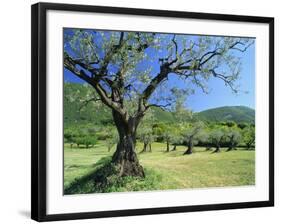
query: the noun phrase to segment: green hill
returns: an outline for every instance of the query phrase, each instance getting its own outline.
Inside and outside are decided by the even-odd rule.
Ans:
[[[215,108],[202,111],[196,114],[197,119],[200,120],[214,122],[218,122],[233,121],[237,123],[244,123],[242,122],[249,123],[254,123],[255,121],[255,110],[248,107],[242,106],[225,106],[223,107]]]
[[[89,86],[76,83],[64,83],[64,123],[65,127],[69,126],[78,125],[92,124],[101,125],[113,124],[112,116],[110,110],[99,102],[95,103],[89,103],[85,105],[85,99],[91,98],[93,90]],[[213,122],[229,121],[233,121],[239,123],[254,123],[255,119],[255,110],[244,106],[226,106],[222,107],[210,109],[194,114],[194,118],[198,120]],[[166,122],[170,123],[177,122],[177,119],[174,112],[166,111],[156,107],[152,109],[155,121],[160,122]],[[80,108],[82,104],[84,107]]]
[[[169,112],[157,107],[153,107],[152,110],[155,120],[159,122],[165,122],[169,123],[176,122],[176,120],[173,113]]]
[[[103,105],[99,102],[86,104],[86,99],[92,98],[92,88],[85,85],[80,84],[76,83],[64,83],[64,124],[66,127],[76,125],[83,124],[81,125],[88,124],[105,125],[109,124],[113,124],[111,112],[107,107]],[[155,120],[159,122],[175,122],[176,120],[173,113],[163,110],[160,108],[153,108],[152,111]]]
[[[93,91],[90,87],[81,84],[75,83],[64,83],[64,123],[65,127],[74,125],[87,124],[93,124],[104,125],[112,123],[111,111],[106,107],[100,105],[100,103],[86,103],[85,99],[86,100],[91,98],[92,96],[91,92]]]

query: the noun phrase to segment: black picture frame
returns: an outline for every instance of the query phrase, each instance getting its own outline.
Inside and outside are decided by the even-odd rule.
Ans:
[[[66,220],[107,217],[141,215],[185,212],[228,209],[248,208],[274,206],[274,18],[266,17],[260,17],[203,13],[187,12],[129,8],[110,7],[68,4],[42,3],[32,4],[32,15],[31,19],[32,31],[32,44],[31,53],[32,64],[31,68],[32,76],[32,104],[31,113],[32,138],[31,173],[32,177],[31,184],[31,218],[37,221],[45,221]],[[46,115],[46,48],[46,14],[48,10],[57,10],[81,12],[95,12],[117,14],[163,17],[171,17],[224,21],[264,23],[269,25],[269,109],[269,184],[269,200],[265,201],[261,201],[237,203],[213,204],[189,206],[165,207],[153,208],[106,211],[78,213],[60,214],[54,214],[50,215],[46,214],[46,130],[47,126]]]

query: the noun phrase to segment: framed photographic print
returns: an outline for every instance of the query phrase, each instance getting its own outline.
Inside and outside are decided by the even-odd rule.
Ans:
[[[274,47],[274,18],[171,11],[46,3],[39,3],[32,6],[32,219],[43,221],[137,215],[273,206],[274,202]]]

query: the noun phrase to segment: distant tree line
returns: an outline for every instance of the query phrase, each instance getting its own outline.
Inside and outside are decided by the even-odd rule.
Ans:
[[[254,149],[255,137],[255,129],[254,125],[250,124],[237,124],[234,122],[226,122],[206,124],[200,121],[194,122],[189,122],[174,124],[170,124],[160,123],[154,124],[151,131],[145,131],[146,135],[151,135],[150,139],[158,142],[162,142],[166,144],[166,150],[167,152],[176,150],[178,145],[186,145],[186,150],[183,154],[192,154],[194,146],[201,146],[206,147],[206,150],[214,149],[213,152],[220,152],[221,147],[227,147],[227,151],[236,150],[238,146],[243,147],[247,149]],[[143,142],[141,137],[139,140]],[[149,138],[148,136],[145,138]]]
[[[177,146],[184,145],[186,148],[184,155],[192,154],[193,152],[194,146],[206,147],[206,151],[211,151],[214,153],[220,152],[222,147],[227,148],[226,151],[230,151],[235,150],[240,147],[250,150],[255,148],[255,127],[253,124],[229,122],[222,122],[216,123],[197,121],[173,123],[158,122],[154,123],[150,120],[147,122],[145,121],[140,127],[137,133],[137,140],[142,143],[141,152],[150,152],[153,150],[152,145],[153,142],[160,142],[165,143],[165,147],[164,151],[168,152],[177,150]],[[114,126],[110,126],[91,128],[89,126],[79,127],[73,128],[65,128],[64,135],[65,142],[69,143],[72,148],[74,144],[78,147],[83,147],[87,148],[95,146],[99,140],[103,141],[109,152],[118,142],[118,135]]]

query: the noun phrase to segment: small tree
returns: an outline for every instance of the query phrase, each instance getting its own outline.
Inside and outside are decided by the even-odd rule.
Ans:
[[[156,141],[160,142],[164,141],[163,136],[164,131],[165,133],[166,125],[164,123],[158,122],[154,124],[153,124],[152,128],[153,132],[153,134],[156,138]]]
[[[199,142],[203,144],[205,147],[206,145],[206,151],[212,150],[211,149],[211,145],[212,147],[211,140],[210,131],[207,129],[205,129],[201,131],[199,137],[198,135]]]
[[[199,135],[202,130],[204,126],[204,123],[202,122],[197,122],[193,124],[188,126],[187,129],[183,132],[183,136],[184,140],[186,143],[188,148],[187,149],[184,153],[184,155],[187,154],[192,154],[192,152],[194,144],[197,144]]]
[[[225,137],[225,130],[221,129],[223,128],[217,128],[219,129],[215,129],[211,132],[210,137],[212,142],[215,146],[215,150],[214,153],[216,153],[220,152],[220,148],[221,144],[223,141]]]
[[[88,148],[91,146],[92,147],[97,143],[97,139],[96,136],[91,136],[88,135],[84,136],[80,136],[75,138],[75,142],[76,142],[78,148],[81,145],[85,145],[87,149]]]
[[[249,126],[245,128],[244,128],[242,133],[243,135],[243,140],[245,144],[247,149],[249,150],[249,149],[253,148],[253,144],[255,143],[255,128],[253,126]]]
[[[77,131],[76,131],[71,128],[66,128],[64,131],[64,138],[66,141],[64,142],[70,143],[70,147],[72,148],[75,141],[75,136],[76,138],[78,134]]]
[[[143,143],[143,148],[141,152],[147,152],[149,147],[149,152],[152,152],[152,148],[151,145],[155,139],[153,127],[153,125],[155,121],[154,112],[150,109],[148,109],[146,115],[143,119],[137,131],[137,136],[139,140]]]
[[[174,130],[171,124],[161,123],[157,123],[159,124],[154,125],[153,129],[153,133],[158,141],[164,141],[166,144],[166,152],[169,152],[170,150],[170,146],[173,135]]]
[[[172,135],[171,142],[173,146],[172,150],[170,151],[176,151],[177,146],[181,145],[183,141],[183,137],[178,133],[176,133]]]
[[[154,135],[153,137],[152,129],[150,128],[144,128],[140,130],[139,136],[140,140],[143,144],[143,150],[140,152],[147,152],[148,150],[147,148],[149,147],[149,152],[152,152],[152,148],[151,145],[154,140]]]
[[[182,94],[182,91],[180,91],[174,90],[174,95],[176,96],[176,100],[175,105],[174,105],[172,114],[173,114],[177,122],[178,122],[181,124],[185,122],[191,122],[193,119],[194,121],[193,113],[191,110],[187,109],[185,105],[184,104],[186,99],[186,95],[187,95],[191,94],[188,92],[184,94]]]
[[[119,141],[117,132],[116,131],[113,131],[109,132],[109,133],[106,139],[105,138],[105,143],[108,150],[109,153],[115,144],[116,145],[118,142]]]
[[[163,134],[162,135],[163,138],[166,143],[166,152],[169,152],[170,150],[170,145],[172,138],[172,134],[170,130],[165,130]]]
[[[86,146],[86,148],[93,147],[97,144],[97,137],[95,136],[85,136],[84,143]]]
[[[236,150],[237,145],[240,143],[241,139],[241,135],[238,129],[234,127],[233,127],[231,128],[230,128],[226,136],[227,138],[228,147],[227,151]]]

